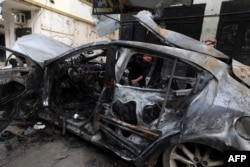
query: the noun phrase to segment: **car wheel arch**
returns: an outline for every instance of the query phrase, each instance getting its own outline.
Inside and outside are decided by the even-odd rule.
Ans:
[[[180,134],[177,134],[173,136],[167,142],[160,144],[154,148],[154,152],[153,150],[148,157],[148,159],[144,160],[144,162],[142,166],[142,163],[137,163],[139,162],[143,162],[142,160],[139,161],[135,163],[136,165],[141,166],[149,167],[153,167],[160,164],[162,165],[162,159],[163,155],[166,150],[170,153],[170,152],[176,145],[181,144],[191,144],[200,145],[211,148],[212,149],[218,151],[222,153],[225,150],[232,150],[235,148],[231,148],[227,146],[223,143],[223,141],[213,139],[209,139],[205,137],[195,137],[191,139],[192,138],[182,138],[184,137]]]
[[[169,135],[162,138],[156,141],[148,148],[138,157],[134,160],[134,164],[137,166],[151,167],[155,166],[155,165],[167,146],[172,143],[179,140],[180,133],[173,133],[173,134],[169,136]]]

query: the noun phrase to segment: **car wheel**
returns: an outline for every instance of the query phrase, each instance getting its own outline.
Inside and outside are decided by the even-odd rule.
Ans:
[[[189,143],[185,143],[181,144],[177,144],[171,147],[172,148],[167,148],[164,152],[162,158],[163,163],[163,167],[213,167],[218,167],[223,166],[224,162],[223,160],[223,156],[222,152],[219,151],[207,146],[199,144]]]

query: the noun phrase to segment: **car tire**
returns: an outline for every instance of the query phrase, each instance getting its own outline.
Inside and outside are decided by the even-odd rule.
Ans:
[[[179,143],[167,148],[166,149],[163,153],[162,157],[162,161],[163,167],[182,167],[186,166],[191,167],[200,167],[223,166],[224,162],[223,161],[223,156],[222,152],[219,151],[212,148],[211,147],[200,144],[192,143]]]

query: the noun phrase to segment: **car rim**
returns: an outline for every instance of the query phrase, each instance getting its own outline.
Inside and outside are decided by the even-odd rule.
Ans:
[[[223,157],[222,153],[216,150],[206,146],[198,144],[192,144],[188,143],[186,144],[178,144],[173,147],[170,151],[166,150],[163,155],[163,166],[166,167],[214,167],[218,167],[223,166]]]

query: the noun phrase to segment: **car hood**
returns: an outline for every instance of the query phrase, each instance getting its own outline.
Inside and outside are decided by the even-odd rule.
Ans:
[[[224,54],[211,46],[208,46],[199,41],[182,34],[162,28],[156,24],[151,13],[151,12],[144,10],[138,13],[138,14],[134,16],[140,23],[157,37],[164,43],[168,45],[172,45],[181,48],[201,53],[211,56],[221,59],[224,59],[229,60],[229,57]]]
[[[29,57],[34,61],[38,63],[41,67],[43,67],[46,60],[54,58],[72,48],[72,47],[69,46],[59,41],[58,41],[46,36],[38,34],[33,34],[29,35],[26,35],[18,39],[13,48],[12,49],[17,51]]]

